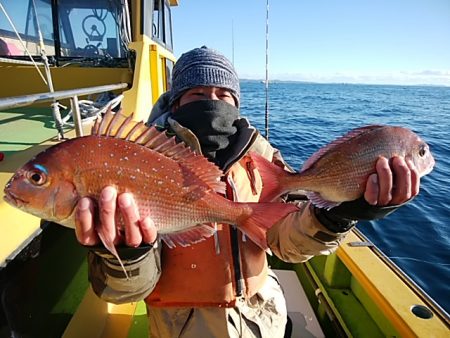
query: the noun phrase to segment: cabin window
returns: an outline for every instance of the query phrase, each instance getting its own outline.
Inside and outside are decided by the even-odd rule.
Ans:
[[[125,57],[125,52],[127,43],[122,33],[123,15],[123,9],[120,0],[110,1],[112,0],[60,0],[58,6],[59,30],[61,49],[61,56],[74,57],[108,57],[118,58]]]
[[[172,34],[171,13],[170,6],[167,0],[155,0],[154,3],[152,23],[152,39],[165,47],[171,51],[173,50]]]
[[[17,57],[28,58],[27,50],[33,56],[41,55],[40,35],[42,35],[44,48],[47,55],[53,56],[57,59],[65,57],[97,58],[107,60],[114,58],[126,58],[131,35],[129,21],[129,13],[126,9],[128,4],[127,0],[61,0],[57,1],[41,0],[26,1],[10,0],[0,0],[7,15],[0,9],[0,57]],[[13,25],[9,23],[8,16],[11,20]],[[21,37],[17,37],[16,30]],[[56,24],[53,20],[58,20]]]
[[[45,51],[47,55],[54,55],[55,51],[53,37],[52,9],[49,1],[38,0],[32,1],[2,0],[2,4],[7,16],[0,9],[0,56],[27,56],[26,48],[32,56],[37,56],[41,55],[39,36],[39,30],[42,34]],[[7,17],[12,21],[12,26]],[[16,35],[19,34],[20,38]],[[23,44],[19,41],[22,40]]]
[[[165,37],[164,41],[166,45],[167,48],[171,50],[173,49],[172,37],[171,12],[169,4],[165,0],[164,13],[164,17]]]
[[[169,59],[165,58],[164,58],[165,68],[165,72],[166,86],[165,91],[170,90],[172,87],[172,74],[174,63],[174,62]]]
[[[152,17],[154,5],[153,1],[143,1],[141,10],[142,16],[141,33],[149,37],[150,39],[153,35],[153,15]]]
[[[163,16],[161,11],[163,0],[155,0],[154,3],[153,19],[152,30],[152,37],[156,40],[162,41],[163,39]]]

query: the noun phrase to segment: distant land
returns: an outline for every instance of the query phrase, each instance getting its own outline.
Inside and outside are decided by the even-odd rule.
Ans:
[[[423,83],[425,84],[394,83],[380,83],[346,82],[337,82],[339,81],[334,82],[330,81],[330,82],[309,81],[295,80],[279,80],[275,79],[273,80],[269,80],[269,84],[284,83],[291,83],[314,84],[324,84],[347,85],[363,85],[368,86],[366,85],[381,86],[404,86],[427,87],[450,87],[450,84],[431,84]],[[262,84],[266,84],[264,79],[257,79],[241,78],[240,81],[245,82],[258,82]]]

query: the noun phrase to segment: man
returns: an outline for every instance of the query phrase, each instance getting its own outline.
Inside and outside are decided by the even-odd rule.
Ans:
[[[145,299],[148,305],[151,337],[283,337],[287,317],[285,301],[278,281],[267,265],[266,253],[231,225],[219,224],[216,236],[186,248],[178,247],[171,249],[158,242],[155,228],[150,218],[141,219],[132,196],[128,194],[117,195],[115,188],[105,187],[99,200],[100,224],[94,224],[94,206],[91,200],[83,198],[78,205],[76,235],[81,244],[94,246],[100,243],[96,227],[101,227],[117,245],[124,244],[131,248],[121,251],[131,280],[126,279],[117,261],[110,255],[95,247],[89,254],[89,277],[95,292],[106,300],[118,303]],[[232,65],[224,56],[203,46],[183,54],[174,66],[171,90],[161,97],[152,111],[149,122],[162,127],[219,166],[223,171],[227,189],[227,198],[242,202],[258,202],[262,187],[261,176],[248,155],[249,151],[257,152],[280,166],[285,165],[279,153],[245,119],[239,116],[240,91],[238,78]],[[320,254],[329,254],[336,249],[340,241],[355,224],[357,219],[381,218],[417,194],[419,189],[419,178],[413,165],[399,156],[391,160],[381,157],[377,163],[377,173],[370,176],[367,182],[364,197],[357,201],[346,203],[329,211],[313,207],[307,200],[290,201],[298,205],[300,211],[291,213],[267,231],[267,242],[272,252],[286,262],[301,262]],[[117,208],[122,212],[125,224],[124,233],[116,230],[114,215]]]

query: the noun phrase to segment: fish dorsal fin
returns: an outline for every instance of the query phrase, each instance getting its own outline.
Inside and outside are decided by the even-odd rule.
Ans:
[[[305,161],[300,171],[302,172],[308,169],[322,157],[330,151],[331,151],[338,146],[367,132],[367,131],[374,130],[384,127],[386,127],[382,125],[368,125],[351,130],[347,133],[331,142],[317,151],[309,158]]]
[[[101,120],[97,119],[91,131],[91,135],[98,136],[103,136],[122,139],[134,143],[138,144],[157,152],[180,163],[184,169],[192,172],[192,176],[200,179],[211,189],[219,193],[225,193],[225,183],[220,180],[223,173],[216,165],[209,161],[204,156],[194,153],[186,144],[177,142],[174,136],[169,138],[164,131],[160,131],[154,126],[148,126],[144,123],[133,120],[133,114],[127,117],[120,112],[114,113],[110,108],[105,114]]]
[[[182,247],[186,247],[191,245],[202,241],[210,237],[215,234],[215,228],[205,224],[201,224],[194,227],[177,232],[174,232],[166,234],[161,234],[162,239],[168,247],[172,249],[178,245]]]

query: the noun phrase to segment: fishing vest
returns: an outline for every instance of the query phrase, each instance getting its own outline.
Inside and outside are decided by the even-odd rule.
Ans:
[[[162,274],[154,290],[146,299],[147,304],[156,307],[234,307],[238,297],[252,297],[264,283],[267,276],[268,266],[265,252],[233,226],[226,224],[217,224],[217,230],[216,235],[194,245],[169,249],[165,245],[162,249],[161,263],[162,267]],[[254,167],[248,156],[244,157],[230,167],[225,177],[227,186],[227,198],[241,202],[257,202],[260,196],[262,185],[260,174]],[[272,159],[273,151],[266,152],[265,157]]]

